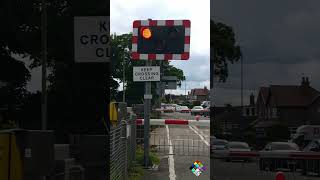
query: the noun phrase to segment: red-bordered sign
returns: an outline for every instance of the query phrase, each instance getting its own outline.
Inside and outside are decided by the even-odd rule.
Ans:
[[[190,20],[135,20],[133,23],[133,27],[132,46],[132,59],[135,60],[187,60],[189,59],[190,49],[190,30],[191,24]],[[185,31],[184,52],[181,54],[141,54],[137,52],[138,48],[138,32],[140,27],[150,27],[152,26],[183,26],[185,27]]]

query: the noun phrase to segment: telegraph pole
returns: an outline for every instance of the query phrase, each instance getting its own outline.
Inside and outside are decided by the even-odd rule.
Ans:
[[[47,83],[46,85],[47,77],[46,71],[47,65],[47,13],[46,0],[42,0],[42,7],[41,5],[42,12],[41,21],[42,27],[41,25],[42,31],[42,55],[42,102],[41,106],[42,110],[42,116],[41,121],[42,119],[41,128],[42,130],[46,130],[47,128]]]
[[[243,112],[243,56],[241,53],[241,60],[240,58],[241,62],[241,106]]]

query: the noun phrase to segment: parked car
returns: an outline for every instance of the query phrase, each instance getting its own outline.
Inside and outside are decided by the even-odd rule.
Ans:
[[[171,113],[175,112],[175,108],[172,106],[169,105],[165,106],[165,107],[163,111],[165,113]]]
[[[190,113],[191,110],[186,106],[180,106],[180,112],[183,113]]]
[[[178,105],[176,106],[176,110],[174,111],[179,112],[181,111],[181,107],[182,106]]]
[[[228,141],[223,139],[218,139],[214,137],[211,137],[210,140],[211,145],[210,148],[213,158],[218,159],[223,159],[227,156],[228,150]]]
[[[204,108],[200,106],[194,106],[191,110],[191,115],[203,115]]]
[[[225,160],[228,161],[238,160],[247,161],[249,162],[253,160],[252,157],[246,157],[242,156],[236,157],[231,157],[229,153],[232,152],[251,152],[251,149],[249,145],[245,142],[244,142],[233,141],[228,143],[228,152],[229,152],[226,157]]]
[[[303,150],[303,151],[310,152],[320,152],[320,139],[315,139],[311,141]]]
[[[203,112],[203,116],[208,117],[210,117],[210,107],[205,107],[207,108],[204,108]]]
[[[299,161],[291,160],[288,156],[289,153],[301,152],[298,145],[294,143],[290,142],[270,142],[272,143],[268,143],[262,151],[260,151],[260,158],[259,162],[260,170],[264,170],[267,168],[271,171],[273,171],[280,168],[288,168],[292,171],[295,171],[298,167],[299,169]]]

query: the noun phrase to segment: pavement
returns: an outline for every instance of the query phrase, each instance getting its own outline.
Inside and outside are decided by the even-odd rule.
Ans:
[[[150,139],[150,145],[154,147],[158,152],[161,158],[161,161],[158,170],[148,170],[145,175],[143,179],[162,180],[189,180],[200,179],[198,180],[210,179],[210,159],[209,155],[210,131],[209,132],[210,127],[199,127],[187,125],[167,125],[165,126],[156,128],[151,134]],[[191,116],[190,113],[176,113],[163,113],[162,116],[163,119],[186,119],[190,120],[195,119],[195,116]],[[201,175],[197,177],[191,172],[190,167],[196,160],[200,161],[206,169]],[[209,120],[209,118],[201,117],[200,120],[204,119]]]

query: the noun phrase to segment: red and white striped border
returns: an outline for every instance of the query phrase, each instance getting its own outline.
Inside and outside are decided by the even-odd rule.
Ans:
[[[135,20],[133,23],[132,47],[132,59],[135,60],[187,60],[189,59],[190,49],[190,30],[191,24],[190,20]],[[180,54],[140,54],[137,52],[138,32],[139,27],[149,27],[151,26],[185,26],[185,36],[184,53]]]

